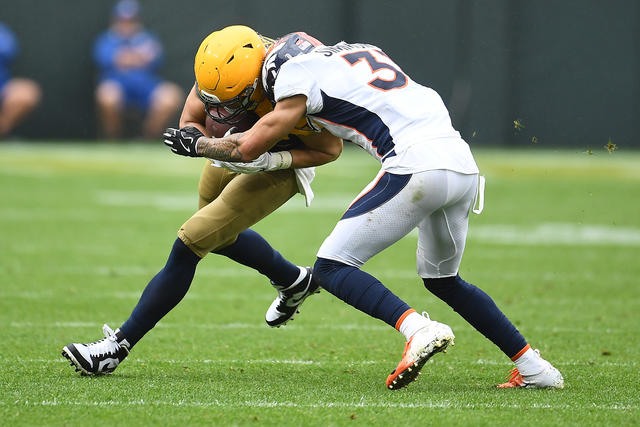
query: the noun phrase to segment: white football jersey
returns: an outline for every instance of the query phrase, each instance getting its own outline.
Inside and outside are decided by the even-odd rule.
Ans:
[[[273,91],[275,101],[301,94],[307,96],[307,117],[337,136],[355,143],[363,148],[380,161],[384,170],[398,174],[406,174],[437,169],[445,169],[467,174],[478,173],[478,169],[467,144],[452,126],[448,111],[439,95],[433,90],[413,81],[379,48],[366,44],[349,44],[342,42],[336,45],[316,47],[309,53],[296,56],[283,63],[275,80]]]

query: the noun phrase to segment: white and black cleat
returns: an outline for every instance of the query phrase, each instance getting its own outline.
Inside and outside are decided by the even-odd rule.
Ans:
[[[294,316],[300,312],[299,308],[306,298],[315,293],[319,293],[319,286],[313,278],[313,273],[311,267],[304,267],[298,279],[294,284],[286,288],[282,288],[272,282],[272,285],[278,290],[278,295],[267,310],[265,318],[267,324],[271,327],[279,327],[285,325],[288,321],[293,320]]]
[[[72,367],[83,375],[98,375],[107,374],[113,372],[116,368],[127,356],[131,347],[129,343],[122,334],[119,329],[114,332],[106,323],[103,327],[103,331],[105,338],[89,344],[73,343],[64,346],[62,350],[62,355],[69,360]]]

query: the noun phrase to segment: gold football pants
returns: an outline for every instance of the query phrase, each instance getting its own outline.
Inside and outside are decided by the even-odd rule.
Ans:
[[[298,190],[294,170],[290,169],[250,174],[238,174],[223,168],[214,167],[207,161],[202,172],[199,183],[199,210],[188,220],[184,223],[178,232],[178,237],[196,254],[202,258],[209,252],[225,247],[235,242],[239,233],[252,226],[289,200]]]

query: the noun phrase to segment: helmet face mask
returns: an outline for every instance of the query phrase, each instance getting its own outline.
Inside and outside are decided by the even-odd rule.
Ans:
[[[212,33],[204,39],[196,53],[194,66],[197,93],[204,106],[207,115],[216,122],[227,124],[235,124],[241,120],[248,111],[254,110],[264,97],[264,93],[260,86],[260,74],[267,47],[274,43],[271,39],[261,36],[249,27],[235,25]]]
[[[251,99],[256,91],[258,83],[257,78],[252,86],[248,86],[239,94],[233,98],[225,101],[221,101],[214,95],[208,93],[196,87],[199,98],[203,102],[205,111],[210,118],[219,123],[234,125],[241,121],[246,113],[255,109],[259,102]]]

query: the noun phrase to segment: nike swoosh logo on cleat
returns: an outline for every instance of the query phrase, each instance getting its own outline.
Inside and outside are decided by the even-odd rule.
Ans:
[[[118,359],[108,358],[107,359],[100,361],[99,365],[98,366],[98,372],[102,372],[104,367],[106,366],[106,368],[110,369],[114,369],[117,367]]]
[[[309,289],[309,285],[307,285],[304,290],[291,294],[293,295],[287,296],[286,305],[288,306],[292,306],[300,304],[301,300],[303,300],[307,294]]]

